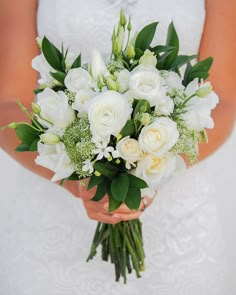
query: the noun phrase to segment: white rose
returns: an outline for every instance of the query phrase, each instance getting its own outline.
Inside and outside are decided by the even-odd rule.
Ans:
[[[142,158],[143,154],[142,150],[137,140],[133,139],[128,136],[119,141],[116,148],[118,152],[120,157],[126,161],[126,167],[127,169],[131,169],[131,166],[135,166],[135,162],[136,162]]]
[[[75,68],[70,70],[69,71],[67,75],[66,75],[64,83],[68,90],[72,91],[73,92],[77,92],[83,89],[87,89],[90,87],[91,79],[89,72],[82,68]]]
[[[95,92],[94,92],[90,89],[83,89],[85,90],[81,90],[76,93],[75,100],[72,105],[72,108],[77,111],[79,112],[78,116],[82,116],[86,114],[87,114],[87,110],[88,102],[95,96]]]
[[[144,55],[140,58],[139,63],[140,64],[146,66],[152,66],[156,67],[157,63],[157,59],[153,52],[151,52],[151,51],[147,49],[144,53]]]
[[[38,145],[38,151],[39,155],[37,156],[35,161],[37,165],[43,166],[44,167],[54,172],[55,174],[51,180],[54,182],[68,177],[75,171],[71,163],[70,159],[66,153],[64,144],[61,142],[57,144],[53,145],[51,145],[43,144],[39,142]]]
[[[99,139],[103,141],[105,139],[112,135],[116,136],[121,130],[124,126],[129,118],[132,111],[132,109],[125,96],[114,91],[107,91],[100,94],[93,99],[92,100],[88,108],[88,116],[92,133],[94,137]]]
[[[68,125],[74,121],[75,117],[75,113],[72,109],[68,103],[68,99],[64,92],[60,91],[57,93],[52,90],[53,89],[46,88],[44,91],[37,95],[37,104],[41,110],[40,115],[43,119],[39,118],[40,123],[42,123],[45,127],[54,129],[59,130],[64,130]]]
[[[90,70],[92,78],[96,81],[98,81],[101,77],[105,75],[107,71],[108,71],[104,61],[99,51],[97,50],[93,50],[92,53],[91,61],[91,65]]]
[[[141,147],[144,151],[151,154],[155,156],[160,156],[171,149],[176,143],[177,142],[179,137],[179,133],[177,129],[177,124],[173,121],[171,119],[162,117],[163,118],[157,118],[153,123],[149,125],[144,127],[141,132],[138,139]]]
[[[125,69],[121,71],[117,74],[117,79],[116,81],[119,93],[123,93],[128,90],[129,86],[129,82],[130,72],[126,69]]]
[[[160,183],[171,175],[175,171],[176,167],[176,158],[173,154],[169,153],[167,153],[159,157],[158,157],[151,155],[147,155],[140,161],[138,163],[137,167],[135,171],[135,175],[140,178],[147,182],[147,183],[150,188],[157,189]]]
[[[129,83],[129,88],[134,95],[135,99],[144,99],[148,100],[151,106],[153,106],[157,105],[160,98],[162,94],[162,79],[160,75],[158,70],[154,67],[151,66],[147,67],[142,66],[138,66],[135,70],[131,72]]]
[[[51,132],[46,132],[40,135],[40,141],[45,144],[50,145],[56,144],[60,142],[60,138],[59,135],[56,134]]]
[[[50,87],[52,87],[55,83],[54,84],[54,79],[50,74],[50,72],[55,72],[55,71],[48,63],[45,58],[43,54],[41,54],[37,56],[32,60],[32,68],[39,72],[40,76],[40,78],[37,82],[41,85],[46,85]]]

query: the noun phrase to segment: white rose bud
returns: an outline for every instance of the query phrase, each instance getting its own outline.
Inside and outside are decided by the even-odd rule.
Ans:
[[[127,100],[126,97],[114,91],[110,90],[100,94],[93,99],[91,101],[88,108],[88,116],[92,133],[95,138],[104,141],[112,135],[117,136],[126,123],[129,118],[132,111],[131,106]]]
[[[118,142],[117,147],[116,147],[120,157],[126,161],[126,167],[127,169],[131,169],[131,166],[135,166],[135,162],[136,162],[142,158],[143,154],[142,150],[137,140],[133,139],[128,136]]]
[[[51,145],[56,144],[60,142],[60,137],[56,134],[51,132],[47,132],[41,135],[40,136],[40,141],[45,144]]]
[[[151,51],[147,49],[144,53],[144,55],[140,58],[139,63],[140,64],[146,66],[152,66],[156,67],[157,63],[157,59],[153,52],[151,52]]]
[[[149,125],[144,127],[141,132],[139,136],[139,141],[140,145],[143,150],[144,151],[155,156],[160,156],[167,152],[168,151],[175,145],[178,140],[179,136],[179,133],[177,129],[177,124],[173,121],[171,119],[162,117],[163,118],[157,118],[154,122]]]
[[[73,92],[77,92],[83,89],[87,89],[90,87],[91,79],[89,72],[82,68],[77,68],[69,70],[69,71],[65,78],[65,80],[64,82],[67,89]]]
[[[159,157],[158,157],[151,155],[147,155],[140,161],[139,161],[136,169],[134,174],[138,177],[146,181],[150,188],[157,189],[159,188],[160,183],[171,175],[176,169],[176,162],[177,164],[176,158],[173,154],[169,153],[167,153]]]
[[[210,95],[210,94],[212,91],[212,87],[210,83],[209,82],[205,84],[198,89],[196,93],[196,96],[203,98],[209,95]]]
[[[151,118],[150,114],[146,113],[142,113],[142,117],[141,117],[140,121],[142,124],[142,125],[146,126],[150,124],[151,120]]]

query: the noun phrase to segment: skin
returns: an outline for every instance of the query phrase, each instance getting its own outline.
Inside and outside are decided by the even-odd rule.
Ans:
[[[0,35],[1,39],[0,58],[0,63],[1,67],[0,76],[1,85],[0,90],[0,126],[4,126],[14,121],[23,121],[27,120],[20,110],[16,103],[18,96],[24,104],[30,109],[34,96],[32,90],[37,87],[37,73],[31,67],[31,59],[39,54],[37,45],[34,41],[37,35],[36,30],[36,21],[37,1],[33,0],[1,0],[0,5]],[[200,160],[204,159],[216,151],[228,138],[233,128],[235,119],[236,109],[236,88],[234,71],[236,67],[236,61],[235,57],[236,47],[236,35],[234,31],[236,20],[236,0],[228,0],[226,6],[223,0],[206,0],[206,20],[199,53],[200,60],[210,56],[214,56],[214,63],[210,73],[210,80],[214,89],[218,94],[221,100],[220,104],[213,112],[213,118],[215,122],[215,129],[208,130],[209,144],[200,144]],[[112,224],[125,220],[135,219],[141,216],[144,205],[142,201],[138,211],[131,211],[124,204],[110,216],[108,213],[108,201],[106,197],[100,203],[95,203],[89,200],[94,195],[94,190],[86,191],[86,187],[79,185],[75,182],[67,182],[64,187],[76,197],[81,197],[89,218]],[[19,142],[15,135],[14,131],[9,129],[3,132],[0,131],[0,145],[4,150],[25,167],[37,174],[48,179],[52,178],[52,173],[43,167],[36,166],[34,161],[36,153],[18,153],[14,151]],[[152,201],[148,199],[148,206]]]

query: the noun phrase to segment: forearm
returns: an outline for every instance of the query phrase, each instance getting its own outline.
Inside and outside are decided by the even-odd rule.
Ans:
[[[214,57],[214,62],[210,74],[210,80],[216,93],[219,95],[220,103],[214,111],[212,116],[216,126],[211,130],[207,130],[209,140],[209,144],[200,144],[200,159],[203,159],[218,149],[228,138],[234,126],[236,110],[236,97],[235,70],[236,64],[234,56],[236,51],[236,37],[234,32],[236,12],[236,3],[230,0],[227,6],[220,0],[206,0],[206,11],[207,11],[205,27],[200,49],[200,59],[204,59],[210,55]]]

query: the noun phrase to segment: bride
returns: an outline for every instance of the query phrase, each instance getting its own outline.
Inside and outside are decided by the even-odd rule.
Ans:
[[[144,228],[147,259],[147,269],[140,281],[131,276],[126,287],[114,282],[110,264],[102,263],[98,258],[86,265],[85,260],[94,230],[95,222],[87,218],[86,213],[92,219],[110,223],[136,218],[142,214],[141,210],[135,214],[123,207],[117,211],[115,216],[107,214],[107,204],[103,202],[98,206],[88,200],[92,196],[84,191],[79,191],[77,183],[67,183],[66,187],[67,191],[82,199],[70,198],[66,191],[44,179],[51,178],[50,172],[34,164],[35,155],[14,153],[14,149],[18,143],[11,129],[0,133],[0,147],[18,161],[14,162],[4,151],[0,152],[1,169],[0,224],[0,257],[1,261],[0,276],[0,290],[2,294],[66,295],[91,294],[141,294],[145,292],[155,295],[183,295],[234,294],[229,277],[228,268],[221,232],[216,203],[223,198],[222,186],[216,185],[215,179],[225,180],[226,176],[219,177],[217,172],[224,166],[222,156],[227,156],[226,160],[231,161],[232,149],[225,147],[210,158],[191,168],[170,180],[159,192],[155,200],[142,217]],[[236,5],[234,0],[228,0],[227,5],[221,1],[199,0],[103,0],[99,1],[93,0],[82,1],[78,0],[28,0],[14,1],[14,5],[6,0],[2,0],[0,5],[1,35],[1,52],[0,127],[10,122],[25,120],[16,104],[16,97],[20,97],[29,108],[33,98],[32,90],[37,86],[37,73],[30,68],[31,59],[39,53],[35,40],[37,33],[41,37],[45,35],[58,46],[63,42],[72,52],[80,50],[85,57],[95,47],[105,54],[109,53],[111,30],[117,20],[121,6],[133,17],[134,31],[153,21],[160,21],[156,37],[159,42],[164,43],[168,24],[173,19],[180,38],[181,54],[193,54],[199,51],[200,60],[212,54],[215,60],[211,73],[211,82],[222,101],[214,113],[215,129],[209,132],[209,144],[200,146],[200,160],[208,157],[224,143],[231,133],[235,119],[234,80],[236,38],[234,33]],[[17,162],[39,175],[45,177],[40,178],[20,166]],[[227,144],[233,146],[232,141]]]

